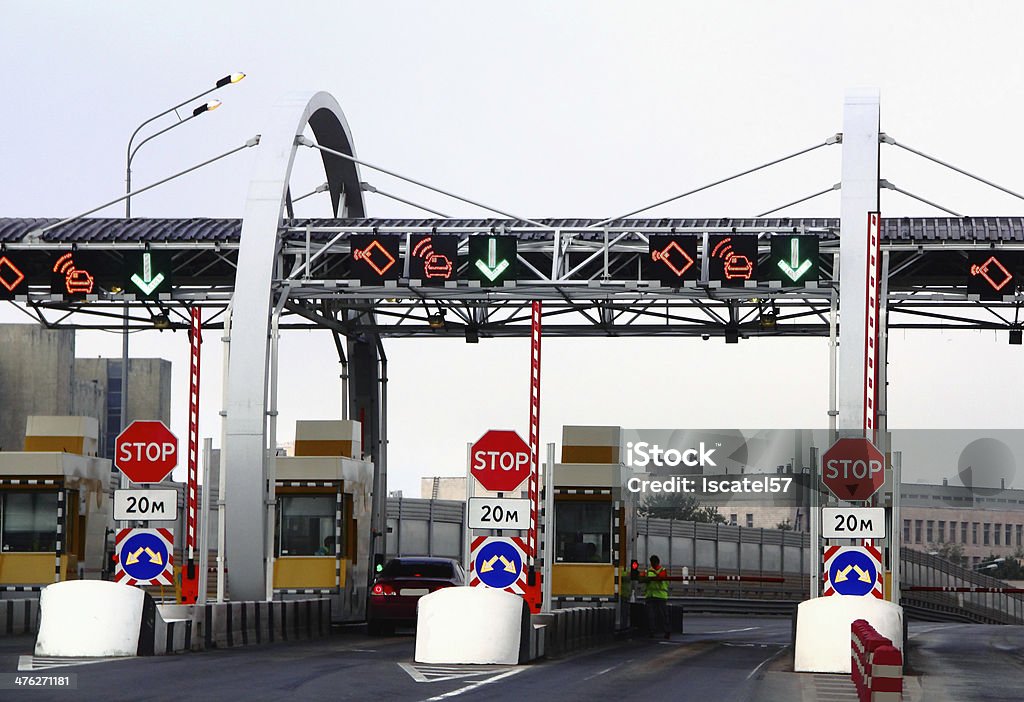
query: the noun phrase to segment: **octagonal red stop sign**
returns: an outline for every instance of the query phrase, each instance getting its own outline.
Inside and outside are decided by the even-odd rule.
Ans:
[[[507,430],[490,430],[471,447],[471,473],[486,490],[500,492],[513,491],[530,475],[530,450],[528,445],[516,432]]]
[[[866,501],[884,484],[884,456],[868,439],[858,438],[844,438],[837,441],[822,457],[822,480],[828,489],[841,500],[850,501]]]
[[[114,463],[133,483],[159,483],[167,477],[177,464],[177,439],[162,422],[153,420],[135,420],[116,438]]]

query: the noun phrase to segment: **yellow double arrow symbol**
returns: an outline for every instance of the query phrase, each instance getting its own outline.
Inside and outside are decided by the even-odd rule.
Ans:
[[[141,547],[133,552],[129,553],[125,562],[125,565],[132,565],[139,562],[139,557],[144,551],[148,556],[148,560],[153,564],[162,566],[163,562],[160,554],[151,550],[149,547]]]
[[[836,573],[835,582],[837,583],[846,581],[851,570],[856,572],[860,581],[868,583],[872,582],[869,573],[852,564]]]
[[[512,573],[518,572],[513,563],[508,560],[503,556],[497,555],[488,560],[483,561],[480,568],[480,572],[483,573],[494,571],[494,564],[499,561],[501,562],[505,571]]]

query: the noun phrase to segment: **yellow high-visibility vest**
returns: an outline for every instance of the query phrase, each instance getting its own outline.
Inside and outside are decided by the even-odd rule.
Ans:
[[[662,566],[656,570],[652,568],[648,568],[645,575],[647,579],[645,593],[645,597],[649,598],[664,599],[668,599],[669,582],[666,580],[659,579],[659,575],[666,574],[665,568]]]

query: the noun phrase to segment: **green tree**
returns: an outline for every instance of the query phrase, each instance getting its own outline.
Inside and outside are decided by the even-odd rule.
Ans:
[[[647,496],[637,509],[640,516],[708,523],[726,523],[726,518],[718,512],[717,507],[702,505],[695,496],[682,493],[662,493]]]
[[[981,573],[1002,580],[1020,580],[1024,579],[1024,567],[1019,560],[1011,556],[1002,557],[990,552],[990,556],[982,560],[976,569]]]
[[[943,559],[958,565],[965,565],[966,561],[963,544],[952,542],[941,541],[931,546],[931,552]]]
[[[776,524],[774,529],[785,531],[793,530],[793,526],[790,519],[787,518],[783,521]]]

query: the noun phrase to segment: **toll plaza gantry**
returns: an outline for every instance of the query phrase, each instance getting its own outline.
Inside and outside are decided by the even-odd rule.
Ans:
[[[227,384],[223,445],[227,479],[226,540],[231,560],[231,598],[260,600],[272,595],[273,550],[264,507],[275,478],[267,447],[275,442],[277,338],[281,330],[321,328],[332,330],[342,366],[345,418],[360,422],[362,454],[374,465],[371,550],[382,550],[387,459],[387,362],[385,338],[463,337],[467,340],[530,335],[530,302],[542,300],[545,336],[669,336],[719,338],[734,344],[753,337],[829,336],[833,361],[829,420],[834,433],[865,435],[866,403],[873,418],[872,437],[885,441],[885,336],[889,329],[1006,330],[1011,343],[1021,342],[1024,262],[1024,217],[880,217],[879,191],[886,188],[916,197],[884,180],[879,172],[881,146],[910,149],[879,131],[878,95],[851,93],[845,106],[843,131],[776,162],[839,144],[843,151],[842,182],[815,195],[841,190],[839,218],[807,219],[780,217],[683,219],[626,217],[534,220],[496,210],[501,218],[367,218],[363,192],[376,192],[360,176],[367,169],[398,175],[355,157],[354,141],[339,104],[327,93],[292,94],[275,107],[262,136],[245,143],[259,148],[243,219],[0,219],[0,294],[44,326],[122,330],[128,306],[128,329],[189,329],[188,307],[202,307],[205,328],[223,328]],[[312,148],[322,155],[334,218],[295,219],[289,177],[297,149]],[[868,344],[868,328],[877,331],[877,344]],[[876,237],[877,262],[868,244]]]

